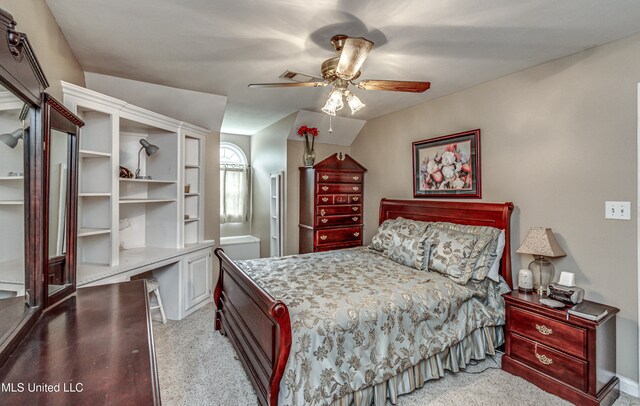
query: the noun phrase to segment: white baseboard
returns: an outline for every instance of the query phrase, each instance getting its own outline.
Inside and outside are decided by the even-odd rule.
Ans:
[[[618,375],[620,382],[620,390],[625,393],[632,396],[637,398],[640,397],[640,392],[639,383],[632,380],[628,378]]]

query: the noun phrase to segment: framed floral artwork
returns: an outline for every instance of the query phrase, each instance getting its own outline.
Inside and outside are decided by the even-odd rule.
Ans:
[[[415,142],[412,144],[413,152],[413,192],[415,197],[481,198],[480,136],[480,129],[468,131]]]

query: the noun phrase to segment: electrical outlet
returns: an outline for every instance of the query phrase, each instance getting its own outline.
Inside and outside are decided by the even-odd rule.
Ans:
[[[630,202],[624,201],[605,201],[605,219],[631,220],[631,207]]]

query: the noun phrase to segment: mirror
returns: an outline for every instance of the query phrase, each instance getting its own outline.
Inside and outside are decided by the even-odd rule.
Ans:
[[[75,279],[76,261],[75,248],[76,244],[77,188],[76,170],[78,158],[77,141],[78,128],[84,123],[49,95],[45,93],[45,103],[43,120],[45,149],[44,153],[45,169],[44,179],[46,200],[44,205],[46,222],[45,233],[44,255],[47,260],[44,282],[45,308],[75,291]]]
[[[27,300],[25,296],[26,291],[25,278],[25,206],[24,202],[25,196],[25,160],[24,133],[29,124],[29,115],[27,109],[23,113],[24,102],[0,85],[0,326],[4,326],[9,323],[25,311]],[[7,332],[7,328],[1,328],[0,336]]]
[[[41,314],[44,295],[42,283],[42,273],[45,266],[45,259],[42,254],[45,237],[42,232],[44,225],[43,201],[47,200],[43,192],[42,178],[44,174],[42,108],[45,99],[41,96],[49,85],[26,35],[16,30],[17,23],[7,11],[0,9],[0,314],[0,366],[9,357],[12,351],[33,325]]]
[[[69,160],[69,150],[68,141],[69,135],[56,129],[51,129],[49,147],[49,184],[48,257],[50,261],[56,262],[56,257],[64,257],[66,253],[66,246],[67,240],[66,236],[68,187],[67,182],[67,172]],[[62,267],[56,267],[54,271],[49,273],[48,295],[51,295],[64,288],[65,284]]]

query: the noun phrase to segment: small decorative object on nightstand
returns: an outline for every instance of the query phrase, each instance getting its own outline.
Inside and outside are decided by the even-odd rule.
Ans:
[[[530,254],[534,256],[534,260],[530,263],[528,267],[533,273],[533,282],[534,288],[540,294],[545,293],[549,284],[553,280],[554,269],[553,265],[545,257],[561,257],[566,255],[555,239],[550,228],[536,227],[532,227],[517,252],[523,254]]]
[[[562,309],[554,309],[543,305],[539,300],[545,297],[534,293],[525,294],[515,290],[504,295],[506,307],[505,346],[505,354],[502,359],[502,369],[527,380],[548,392],[552,393],[577,405],[611,405],[619,396],[619,380],[616,376],[616,318],[617,308],[588,301],[583,301],[607,310],[606,316],[597,321],[593,321],[567,314],[568,306]]]

